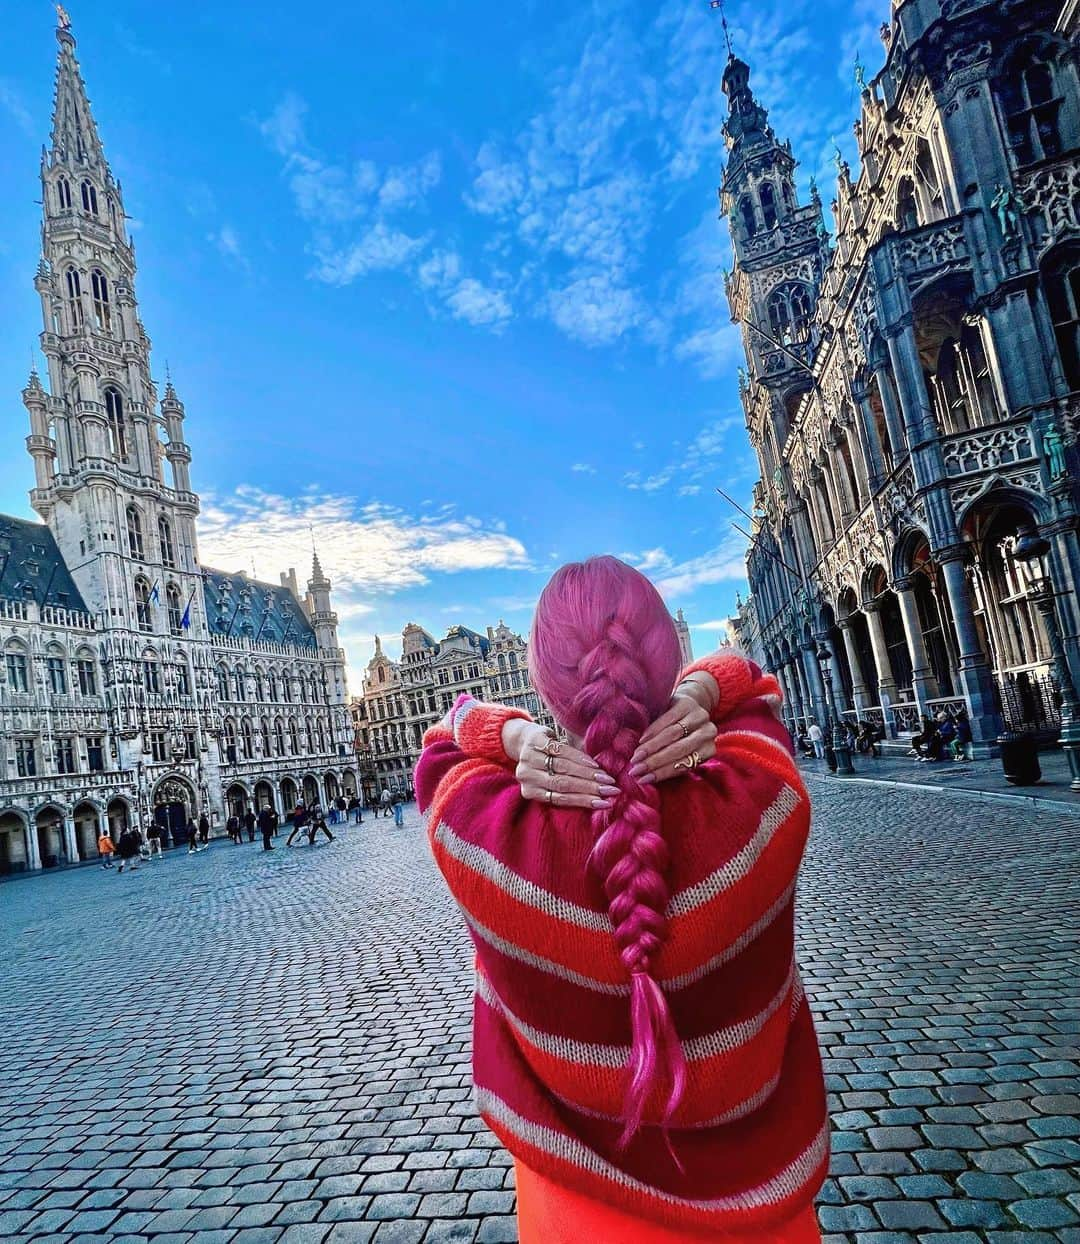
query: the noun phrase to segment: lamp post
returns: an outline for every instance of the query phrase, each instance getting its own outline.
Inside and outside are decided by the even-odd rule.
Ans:
[[[1070,789],[1080,793],[1080,700],[1071,674],[1059,624],[1055,602],[1059,595],[1052,582],[1049,566],[1050,543],[1030,525],[1026,524],[1019,530],[1013,549],[1013,558],[1027,565],[1031,583],[1029,594],[1043,618],[1051,653],[1053,676],[1061,698],[1059,743],[1068,761],[1071,776]]]
[[[836,709],[833,692],[832,653],[828,646],[822,641],[815,652],[820,665],[826,692],[827,729],[830,736],[830,743],[836,759],[836,775],[841,778],[854,775],[851,750],[846,733]]]

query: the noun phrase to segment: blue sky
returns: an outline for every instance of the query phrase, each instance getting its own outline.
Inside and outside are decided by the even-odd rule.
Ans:
[[[731,251],[715,197],[722,167],[722,29],[706,0],[614,3],[458,0],[413,5],[270,0],[194,6],[169,0],[75,0],[70,6],[78,54],[107,154],[122,183],[140,265],[137,289],[160,383],[168,363],[187,410],[193,481],[205,501],[199,548],[206,563],[271,577],[290,564],[307,574],[311,523],[335,592],[353,671],[366,664],[376,630],[394,642],[409,619],[440,633],[455,621],[478,627],[502,618],[525,630],[538,592],[557,564],[595,552],[616,552],[642,565],[693,624],[696,649],[710,648],[743,580],[743,549],[715,483],[747,502],[755,474],[736,393],[739,342],[721,293]],[[0,169],[0,388],[3,398],[0,510],[29,516],[25,413],[19,399],[42,323],[32,280],[38,253],[38,150],[48,133],[55,51],[51,5],[39,0],[0,0]],[[733,0],[728,9],[734,42],[779,134],[793,140],[803,192],[813,172],[829,199],[834,137],[854,164],[854,51],[876,71],[887,0]]]

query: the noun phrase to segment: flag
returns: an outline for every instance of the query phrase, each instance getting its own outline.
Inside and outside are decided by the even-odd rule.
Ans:
[[[149,594],[148,600],[155,603],[160,603],[159,581],[156,580]]]
[[[184,630],[189,629],[191,624],[190,613],[190,601],[186,606],[181,619],[181,625]]]
[[[723,4],[723,0],[710,0],[710,9],[716,9],[721,8]]]

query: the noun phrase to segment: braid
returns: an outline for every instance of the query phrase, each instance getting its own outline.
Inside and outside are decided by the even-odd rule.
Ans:
[[[639,1130],[650,1097],[657,1084],[665,1081],[670,1088],[662,1120],[667,1125],[686,1090],[686,1062],[664,994],[652,975],[655,959],[666,937],[668,847],[661,831],[659,792],[654,785],[643,785],[629,776],[630,760],[650,719],[648,681],[640,663],[641,642],[619,619],[609,619],[601,638],[583,654],[578,665],[579,689],[570,710],[573,717],[588,723],[584,738],[585,749],[615,780],[620,789],[612,810],[593,813],[591,822],[598,836],[589,861],[603,883],[619,954],[631,977],[631,1053],[624,1109],[623,1145]]]

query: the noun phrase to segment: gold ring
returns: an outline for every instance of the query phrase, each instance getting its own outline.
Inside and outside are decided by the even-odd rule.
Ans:
[[[693,751],[690,755],[683,759],[674,763],[673,768],[691,770],[697,766],[700,762],[700,757],[698,751]]]
[[[549,737],[542,750],[545,755],[552,757],[559,755],[561,752],[561,743],[553,737]]]
[[[546,792],[546,799],[548,804],[553,804],[554,794],[552,790],[548,789]]]
[[[678,723],[682,731],[684,740],[690,736],[691,732],[684,721],[681,721]]]
[[[555,759],[554,755],[548,754],[545,760],[545,768],[548,775],[551,776],[555,774]]]

